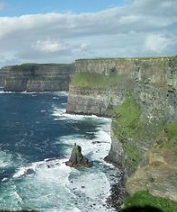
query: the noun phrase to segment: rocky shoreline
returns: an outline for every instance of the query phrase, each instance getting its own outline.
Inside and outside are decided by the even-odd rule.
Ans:
[[[121,208],[122,204],[123,206],[123,201],[126,196],[128,196],[128,195],[125,189],[123,175],[122,176],[122,177],[120,181],[118,182],[113,183],[111,186],[111,194],[107,199],[107,201],[106,201],[109,207],[115,208],[116,211],[119,212]]]

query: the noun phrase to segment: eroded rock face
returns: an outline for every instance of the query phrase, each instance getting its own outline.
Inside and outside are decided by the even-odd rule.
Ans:
[[[76,61],[76,71],[71,84],[70,88],[67,108],[67,112],[71,113],[90,114],[105,116],[112,116],[112,144],[109,154],[106,159],[117,165],[118,167],[122,167],[128,180],[126,186],[129,193],[132,194],[139,190],[146,190],[155,195],[172,199],[177,201],[177,172],[175,164],[177,164],[177,123],[170,128],[167,127],[169,135],[162,138],[160,144],[157,138],[162,130],[170,123],[176,122],[177,118],[177,57],[162,57],[162,58],[102,59],[98,59],[80,60]]]
[[[176,167],[177,161],[177,157],[174,155],[176,154],[172,149],[160,148],[156,146],[155,147],[148,151],[147,158],[148,156],[148,163],[145,165],[137,169],[137,170],[128,180],[126,184],[127,191],[132,195],[133,194],[140,190],[147,190],[153,195],[171,199],[177,202],[177,165]]]
[[[75,143],[73,147],[70,159],[65,163],[67,166],[74,167],[91,167],[92,165],[90,161],[89,163],[89,160],[82,155],[82,151],[80,146]]]

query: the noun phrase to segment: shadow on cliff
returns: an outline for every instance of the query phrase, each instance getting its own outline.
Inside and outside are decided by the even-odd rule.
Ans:
[[[120,210],[120,212],[165,212],[160,209],[155,207],[149,206],[139,207],[141,206],[133,206],[135,207],[130,207],[123,209]]]

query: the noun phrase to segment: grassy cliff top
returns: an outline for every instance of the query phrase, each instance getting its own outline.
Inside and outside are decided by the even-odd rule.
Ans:
[[[77,59],[76,62],[92,61],[99,61],[100,59],[100,61],[104,60],[102,61],[115,60],[126,60],[130,61],[143,60],[164,60],[173,59],[177,60],[177,56],[165,56],[163,57],[132,57],[122,58],[124,57],[116,58],[106,58],[102,57],[94,58],[87,58]]]
[[[81,87],[101,87],[99,88],[104,87],[102,88],[116,87],[118,86],[119,78],[114,74],[112,74],[108,76],[104,76],[103,74],[93,73],[85,72],[80,73],[74,74],[73,79],[72,77],[71,85]]]
[[[10,66],[11,68],[11,70],[20,70],[18,71],[22,70],[35,69],[37,69],[41,67],[47,66],[60,67],[66,67],[71,65],[73,64],[57,64],[53,63],[49,64],[45,64],[31,63],[24,63],[26,64],[16,65]]]

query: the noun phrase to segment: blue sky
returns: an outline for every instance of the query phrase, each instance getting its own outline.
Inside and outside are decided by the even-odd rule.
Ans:
[[[70,63],[80,58],[111,57],[130,57],[163,56],[172,56],[177,55],[177,0],[84,0],[0,0],[0,67],[16,64],[29,63]]]
[[[122,5],[125,3],[124,0],[5,0],[7,1],[3,1],[6,8],[1,15],[6,16],[17,16],[27,14],[47,13],[52,12],[59,12],[63,13],[70,12],[78,13],[89,12],[95,12],[114,7]]]

